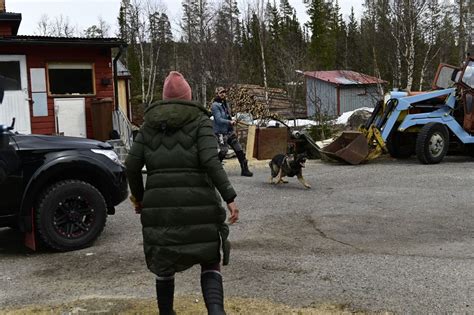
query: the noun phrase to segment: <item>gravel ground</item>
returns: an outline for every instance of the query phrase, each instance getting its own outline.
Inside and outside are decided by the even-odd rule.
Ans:
[[[241,211],[241,221],[231,227],[232,252],[231,265],[223,269],[226,297],[243,301],[248,298],[277,303],[294,308],[335,305],[368,312],[421,313],[474,313],[474,217],[472,188],[474,180],[473,163],[468,158],[450,157],[438,165],[421,165],[414,159],[400,161],[384,158],[361,166],[346,166],[308,161],[304,174],[314,188],[307,190],[293,177],[288,184],[269,185],[269,168],[263,160],[252,163],[255,177],[241,178],[234,160],[226,162],[226,169],[239,196],[236,200]],[[154,277],[145,268],[139,219],[127,200],[117,208],[117,215],[109,217],[107,227],[92,248],[67,253],[31,252],[22,247],[21,235],[9,229],[0,229],[0,311],[38,305],[53,305],[89,298],[154,298]],[[200,300],[199,269],[193,268],[177,276],[176,296]]]

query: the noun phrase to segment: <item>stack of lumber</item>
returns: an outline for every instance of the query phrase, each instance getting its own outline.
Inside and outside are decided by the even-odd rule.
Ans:
[[[268,119],[272,118],[285,119],[301,118],[306,117],[306,106],[299,104],[295,104],[288,96],[285,90],[277,88],[268,88],[268,105],[267,107],[264,87],[256,85],[239,84],[229,89],[228,97],[229,101],[232,105],[232,110],[234,113],[241,112],[251,113],[255,119]]]

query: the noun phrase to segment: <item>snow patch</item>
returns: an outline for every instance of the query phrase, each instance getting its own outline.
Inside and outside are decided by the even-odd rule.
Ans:
[[[357,111],[361,110],[365,110],[371,112],[373,112],[374,108],[367,107],[363,107],[352,111],[345,112],[334,121],[335,124],[347,124],[348,120],[352,114],[353,114]]]

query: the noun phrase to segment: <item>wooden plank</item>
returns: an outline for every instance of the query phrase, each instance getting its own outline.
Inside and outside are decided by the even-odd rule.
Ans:
[[[246,158],[250,160],[255,158],[254,155],[255,138],[256,134],[256,127],[255,125],[251,125],[248,129],[247,139],[246,148]]]
[[[287,150],[288,136],[288,128],[284,127],[285,128],[259,128],[256,139],[257,143],[257,159],[260,160],[271,159],[274,155],[279,154],[286,154]]]

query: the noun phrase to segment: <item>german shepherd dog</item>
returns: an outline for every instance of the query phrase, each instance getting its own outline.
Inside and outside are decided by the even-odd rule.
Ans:
[[[292,155],[276,154],[269,163],[269,166],[271,170],[271,174],[270,181],[271,184],[287,183],[289,182],[283,179],[285,176],[292,177],[296,175],[299,181],[303,184],[305,188],[311,188],[311,184],[307,183],[302,174],[302,170],[305,166],[306,158],[306,154],[296,154]],[[274,178],[278,178],[276,182],[273,181]]]

